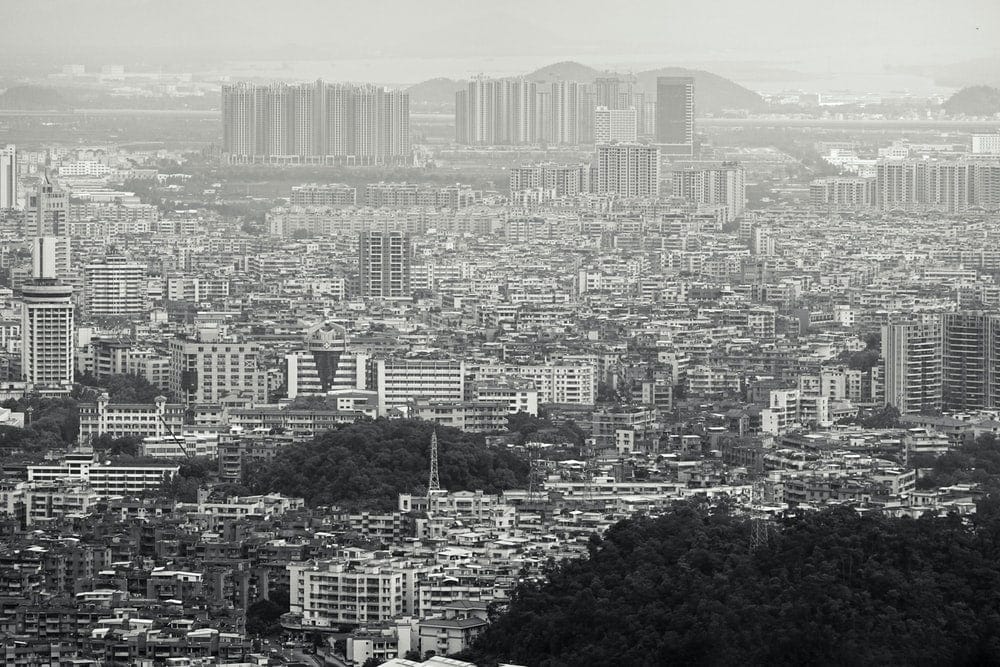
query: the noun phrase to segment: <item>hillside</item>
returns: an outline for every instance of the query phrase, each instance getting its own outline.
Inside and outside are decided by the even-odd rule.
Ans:
[[[943,108],[950,114],[954,115],[983,116],[991,116],[1000,112],[1000,89],[988,86],[971,86],[959,90],[943,103]]]
[[[999,664],[1000,608],[1000,520],[994,508],[977,514],[966,525],[959,517],[904,519],[857,515],[851,508],[837,508],[787,519],[771,530],[766,545],[749,550],[750,521],[721,512],[713,513],[683,505],[657,519],[641,518],[619,522],[602,539],[592,537],[588,557],[552,565],[546,583],[519,584],[507,611],[491,624],[472,649],[456,656],[485,666],[508,662],[532,666],[565,667],[576,665],[915,665]]]
[[[549,83],[559,81],[573,81],[590,83],[597,77],[602,75],[601,71],[574,61],[561,61],[541,68],[525,75],[527,79],[540,83]]]
[[[766,104],[758,94],[726,78],[704,71],[673,67],[669,67],[640,72],[636,75],[639,89],[648,95],[655,96],[657,76],[691,76],[695,78],[696,114],[716,114],[727,109],[762,110]],[[466,85],[468,81],[436,78],[413,85],[409,89],[411,104],[418,106],[449,106],[454,104],[454,93]],[[598,76],[614,74],[610,72],[604,72],[574,61],[564,61],[546,66],[525,75],[527,79],[543,84],[559,81],[574,81],[590,83]]]
[[[430,106],[441,105],[453,105],[455,100],[455,93],[465,88],[468,82],[441,77],[432,79],[413,85],[406,89],[410,96],[411,104],[419,106],[424,105]]]
[[[426,492],[429,469],[429,443],[435,427],[432,423],[416,420],[379,420],[351,424],[319,435],[310,441],[281,448],[274,460],[253,470],[246,481],[249,487],[259,493],[276,492],[304,498],[309,505],[340,505],[346,507],[385,510],[395,507],[399,493]],[[527,485],[528,465],[509,453],[488,448],[480,437],[448,427],[438,427],[440,484],[451,491],[483,489],[490,494]]]

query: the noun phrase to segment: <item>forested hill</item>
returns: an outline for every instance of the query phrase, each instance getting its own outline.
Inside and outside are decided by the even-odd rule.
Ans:
[[[772,533],[767,547],[749,551],[749,523],[723,514],[709,515],[687,505],[662,518],[628,520],[614,526],[602,540],[592,538],[590,557],[555,566],[546,584],[521,584],[507,612],[498,618],[470,651],[457,656],[487,666],[507,661],[532,667],[704,665],[1000,665],[1000,520],[995,512],[981,513],[968,528],[959,518],[909,520],[856,515],[852,509],[839,508],[788,520],[780,531]]]
[[[429,444],[435,424],[418,420],[397,420],[380,419],[347,425],[317,436],[313,440],[282,448],[273,462],[251,470],[247,483],[256,492],[276,492],[304,498],[309,505],[337,505],[377,510],[391,509],[396,506],[398,493],[426,492],[429,470]],[[490,494],[527,485],[528,465],[509,452],[488,448],[480,435],[465,433],[454,428],[438,426],[440,483],[443,488],[454,491],[482,489]]]

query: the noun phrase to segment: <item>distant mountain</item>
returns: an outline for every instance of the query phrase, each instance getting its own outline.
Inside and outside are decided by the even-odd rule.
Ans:
[[[601,71],[574,61],[562,61],[541,68],[525,75],[526,79],[540,83],[549,83],[561,81],[573,81],[589,83],[602,74]]]
[[[958,114],[972,116],[991,116],[1000,112],[1000,89],[989,86],[982,85],[963,88],[952,95],[942,106],[950,114]]]
[[[931,77],[937,85],[956,88],[980,85],[988,85],[1000,88],[1000,56],[994,56],[949,64],[922,66],[901,67],[896,70]]]
[[[23,85],[10,87],[0,95],[0,109],[13,110],[57,110],[64,109],[70,106],[66,98],[55,89],[41,86]]]
[[[697,114],[716,113],[728,109],[743,109],[754,111],[762,109],[767,105],[758,94],[730,80],[706,71],[672,67],[639,72],[636,76],[639,90],[655,98],[657,76],[693,76],[695,80],[695,105]],[[591,83],[599,76],[613,76],[614,72],[602,71],[574,61],[563,61],[546,66],[525,75],[526,79],[542,84],[560,81],[572,81]],[[467,81],[437,78],[413,85],[408,90],[413,105],[448,105],[454,103],[454,93],[466,85]]]
[[[463,80],[455,80],[441,77],[432,79],[413,85],[406,89],[410,96],[411,105],[439,105],[454,104],[455,92],[464,89],[468,82]]]

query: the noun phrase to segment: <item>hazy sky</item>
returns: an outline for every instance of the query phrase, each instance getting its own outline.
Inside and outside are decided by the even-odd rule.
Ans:
[[[492,0],[356,1],[319,0],[3,0],[5,52],[48,57],[55,62],[96,62],[149,63],[262,59],[302,60],[399,58],[453,60],[468,70],[492,59],[519,56],[553,60],[573,58],[595,65],[624,62],[694,65],[725,61],[764,62],[805,71],[814,71],[953,62],[1000,54],[1000,0],[693,0],[573,0]],[[468,72],[448,71],[441,75],[457,76]]]

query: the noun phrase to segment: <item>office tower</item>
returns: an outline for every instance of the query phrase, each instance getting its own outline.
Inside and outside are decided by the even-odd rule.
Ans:
[[[578,125],[577,134],[577,141],[581,144],[589,144],[594,142],[594,116],[593,111],[598,106],[596,103],[596,95],[592,86],[584,84],[579,84],[577,90],[577,121]]]
[[[411,246],[409,237],[406,233],[397,231],[367,231],[361,233],[359,241],[359,280],[360,294],[365,297],[388,299],[405,299],[411,296],[410,274],[411,270]]]
[[[694,137],[694,77],[658,77],[657,82],[656,117],[656,142],[661,145],[665,154],[670,155],[689,156],[693,155]]]
[[[424,359],[391,358],[387,359],[374,359],[369,362],[370,389],[377,391],[379,414],[384,415],[391,409],[406,410],[411,402],[418,398],[441,401],[463,401],[465,392],[466,370],[464,361],[445,359]]]
[[[911,323],[882,326],[882,355],[883,359],[885,398],[886,404],[895,406],[901,413],[926,412],[940,411],[942,404],[942,331],[940,322],[928,323]]]
[[[855,177],[838,176],[813,180],[809,185],[810,199],[810,204],[815,207],[835,211],[860,210],[873,207],[875,203],[876,179],[869,177]]]
[[[105,317],[112,316],[133,317],[141,315],[147,310],[146,285],[146,266],[139,263],[128,262],[124,257],[108,257],[102,262],[87,264],[84,270],[84,310],[88,317]]]
[[[74,307],[72,301],[72,287],[60,284],[57,278],[56,247],[51,237],[40,237],[33,240],[33,280],[22,288],[22,343],[21,360],[24,380],[32,385],[50,387],[67,386],[74,381]]]
[[[637,116],[635,108],[615,109],[599,106],[594,111],[594,139],[596,144],[613,142],[634,143],[637,139]]]
[[[508,145],[531,144],[538,142],[537,121],[537,84],[521,79],[490,79],[479,77],[469,82],[467,90],[456,93],[456,139],[458,143],[470,145]]]
[[[726,205],[726,221],[732,221],[741,215],[745,204],[745,170],[737,163],[723,163],[715,167],[682,169],[671,172],[672,190],[673,197],[680,197],[697,204],[712,205]]]
[[[659,188],[659,150],[657,146],[638,144],[599,144],[597,148],[597,162],[595,192],[599,194],[616,194],[622,197],[657,197]]]
[[[509,181],[510,191],[512,195],[521,191],[541,189],[551,193],[553,197],[570,197],[589,192],[590,188],[590,165],[586,164],[571,165],[550,163],[542,163],[511,168]]]
[[[549,134],[551,143],[560,144],[575,145],[579,143],[579,125],[578,115],[581,111],[581,102],[579,98],[580,84],[573,82],[563,81],[551,83],[551,102],[552,110]]]
[[[334,84],[317,81],[298,84],[275,83],[264,85],[239,83],[222,86],[223,151],[229,163],[320,164],[406,164],[410,161],[409,97],[405,92],[388,90],[370,85]]]
[[[169,340],[170,369],[168,380],[169,389],[187,405],[199,403],[218,403],[226,396],[246,396],[254,403],[264,403],[267,397],[266,371],[260,362],[262,351],[258,343],[226,336],[216,327],[199,328],[193,336],[181,335]]]
[[[945,314],[942,319],[942,399],[944,410],[974,410],[997,407],[1000,403],[1000,314],[980,311],[964,311]]]
[[[0,150],[0,209],[12,209],[17,207],[17,168],[16,149],[14,145],[9,144],[4,148]]]

